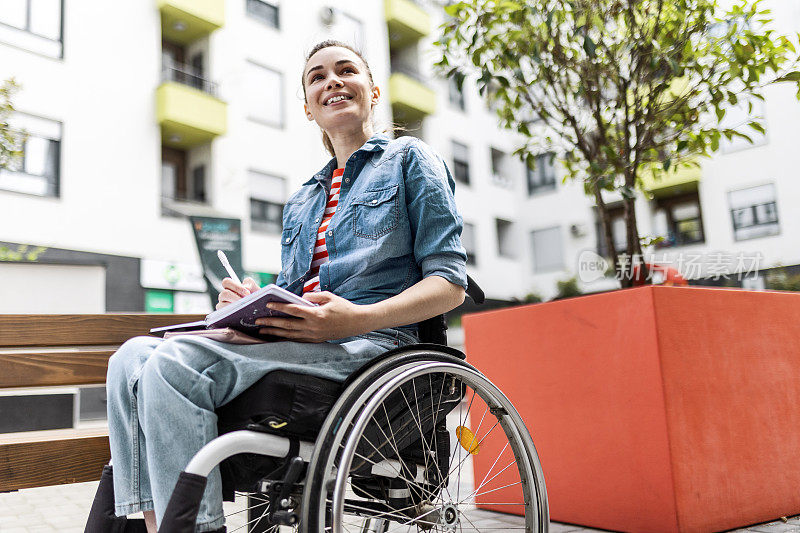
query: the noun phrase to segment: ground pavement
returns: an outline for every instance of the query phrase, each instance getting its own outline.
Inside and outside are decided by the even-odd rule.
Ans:
[[[83,533],[86,518],[97,486],[96,482],[30,489],[9,493],[0,493],[0,533]],[[514,530],[519,524],[519,518],[480,510],[470,511],[470,521],[481,530]],[[800,533],[800,517],[792,517],[785,522],[779,521],[754,526],[736,531],[740,533],[748,532],[769,533]],[[551,533],[590,532],[598,530],[554,522],[550,528]],[[245,513],[231,515],[228,520],[228,531],[233,532],[245,523]],[[226,505],[226,514],[234,513],[238,509],[243,507],[243,499]],[[244,527],[237,531],[244,533]]]

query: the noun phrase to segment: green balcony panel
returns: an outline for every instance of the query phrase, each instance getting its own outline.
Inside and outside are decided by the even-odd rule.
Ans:
[[[388,27],[391,47],[401,47],[412,43],[428,35],[431,31],[431,19],[429,14],[423,9],[410,0],[384,0],[385,15]]]
[[[395,119],[401,122],[419,120],[436,112],[436,95],[434,91],[420,82],[405,74],[395,73],[390,76],[389,83],[389,95]]]
[[[227,128],[227,104],[208,94],[192,87],[174,82],[164,82],[157,88],[156,95],[157,120],[161,127],[162,133],[162,143],[168,146],[185,149],[209,142],[214,138],[225,133]]]
[[[702,175],[702,169],[698,166],[688,166],[681,165],[666,172],[660,172],[656,177],[655,172],[644,170],[641,175],[644,189],[657,197],[663,197],[696,190]]]
[[[156,0],[161,15],[162,37],[177,43],[186,44],[198,39],[210,33],[224,25],[224,0]]]

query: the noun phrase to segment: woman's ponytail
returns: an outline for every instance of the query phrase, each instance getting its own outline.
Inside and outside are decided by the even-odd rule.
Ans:
[[[324,146],[328,152],[332,157],[336,156],[332,143],[327,133],[323,130],[322,131],[322,141]]]

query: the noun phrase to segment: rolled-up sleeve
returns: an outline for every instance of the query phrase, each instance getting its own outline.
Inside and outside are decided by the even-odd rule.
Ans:
[[[423,277],[437,275],[455,284],[467,288],[466,268],[466,252],[461,243],[462,219],[458,213],[454,196],[455,182],[443,159],[422,142],[414,139],[406,149],[404,155],[405,189],[407,209],[414,243],[414,255]]]

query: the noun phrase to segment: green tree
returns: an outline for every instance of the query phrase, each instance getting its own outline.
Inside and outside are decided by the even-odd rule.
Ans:
[[[22,155],[22,144],[24,140],[24,133],[14,130],[9,126],[8,119],[13,114],[14,110],[11,100],[12,95],[19,89],[18,84],[12,79],[3,82],[0,86],[0,169],[8,168],[14,161]]]
[[[751,142],[750,134],[764,134],[763,117],[753,117],[740,126],[724,127],[722,122],[729,107],[746,102],[751,113],[753,99],[764,100],[763,88],[781,80],[797,84],[800,100],[800,75],[793,37],[778,35],[770,28],[770,13],[759,1],[737,0],[726,10],[715,0],[463,0],[445,7],[450,19],[442,26],[440,67],[461,84],[466,74],[477,74],[480,91],[487,94],[497,110],[502,125],[523,134],[526,143],[516,151],[532,169],[538,154],[554,150],[564,161],[568,179],[583,180],[585,192],[595,199],[613,264],[625,287],[631,284],[632,261],[621,260],[613,245],[610,219],[603,191],[621,192],[626,224],[626,258],[641,257],[643,244],[638,231],[635,212],[636,188],[643,189],[642,176],[652,173],[662,176],[680,166],[696,165],[697,156],[707,156],[719,149],[721,138],[741,137]]]

